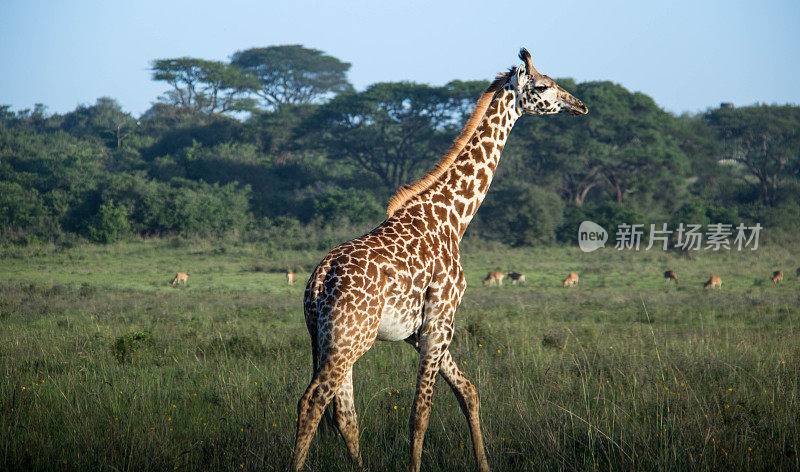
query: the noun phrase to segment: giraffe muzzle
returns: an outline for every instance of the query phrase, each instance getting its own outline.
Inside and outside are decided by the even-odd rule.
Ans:
[[[579,115],[583,115],[588,113],[588,108],[580,101],[576,99],[566,101],[567,108],[568,113],[575,116]]]

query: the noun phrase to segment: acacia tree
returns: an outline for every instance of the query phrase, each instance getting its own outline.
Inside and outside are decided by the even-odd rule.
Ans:
[[[212,61],[186,57],[154,60],[152,64],[153,80],[166,82],[173,88],[162,96],[161,100],[190,113],[220,113],[252,110],[253,100],[246,95],[257,86],[257,81],[243,70],[233,65],[218,61]]]
[[[739,164],[742,171],[741,177],[747,184],[756,188],[760,198],[765,205],[775,206],[779,189],[782,183],[792,178],[800,178],[800,109],[792,106],[774,106],[761,105],[741,108],[720,108],[708,112],[705,117],[709,124],[718,131],[719,137],[723,140],[724,158]]]
[[[444,88],[406,82],[374,84],[363,92],[342,94],[320,107],[302,126],[303,134],[313,133],[316,141],[330,158],[343,161],[376,175],[390,192],[409,181],[443,154],[461,123],[463,116],[459,105],[463,100],[466,86],[450,84]]]
[[[345,77],[351,65],[321,51],[304,47],[300,45],[285,45],[260,48],[253,48],[236,52],[232,57],[232,64],[249,72],[257,81],[257,85],[252,88],[253,93],[264,100],[267,107],[276,110],[288,105],[301,105],[321,102],[339,93],[350,91],[352,87]]]

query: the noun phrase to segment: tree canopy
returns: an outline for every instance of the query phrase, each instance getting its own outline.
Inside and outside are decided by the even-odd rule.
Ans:
[[[392,191],[413,178],[432,165],[443,153],[461,121],[460,102],[463,96],[455,86],[435,87],[422,84],[400,82],[374,84],[363,92],[342,94],[320,108],[301,127],[307,133],[313,133],[318,144],[328,157],[365,170],[377,176],[388,190]]]
[[[185,57],[152,61],[153,79],[170,87],[143,116],[134,117],[108,96],[64,114],[50,114],[42,103],[18,112],[0,104],[0,243],[83,238],[102,243],[137,235],[232,236],[277,241],[293,247],[326,247],[380,222],[389,196],[401,185],[413,182],[440,159],[460,130],[488,82],[455,80],[440,86],[406,82],[383,82],[355,92],[345,78],[350,65],[322,52],[300,46],[276,46],[235,52],[230,63]],[[494,185],[467,236],[525,245],[565,241],[585,218],[603,225],[652,222],[719,223],[755,222],[789,232],[800,232],[800,107],[789,105],[724,106],[696,115],[675,116],[661,109],[650,97],[610,82],[582,82],[559,78],[558,83],[585,102],[591,113],[578,119],[562,116],[522,117],[505,147]]]
[[[780,186],[790,181],[796,181],[800,175],[800,108],[793,106],[773,106],[760,105],[751,107],[737,108],[722,107],[706,113],[705,118],[717,132],[722,142],[723,150],[722,158],[738,165],[743,180],[757,190],[761,201],[768,206],[776,206]]]
[[[232,57],[232,64],[249,72],[258,82],[258,86],[251,89],[270,109],[277,110],[287,105],[298,105],[322,102],[339,93],[353,89],[346,78],[346,74],[351,65],[321,51],[304,47],[300,45],[285,45],[260,48],[253,48],[236,52]]]
[[[172,88],[159,99],[189,113],[220,113],[252,110],[255,101],[245,95],[257,86],[255,78],[236,66],[219,61],[214,61],[185,57],[154,60],[152,66],[153,80],[167,82]]]

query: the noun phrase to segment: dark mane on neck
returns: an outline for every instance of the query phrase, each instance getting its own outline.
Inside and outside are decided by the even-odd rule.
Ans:
[[[401,187],[391,199],[386,212],[390,218],[396,211],[404,206],[410,199],[419,194],[431,186],[446,170],[453,162],[466,145],[484,116],[497,92],[502,89],[509,80],[516,73],[516,68],[512,68],[508,72],[498,75],[478,100],[473,111],[462,130],[442,159],[431,170],[415,183]]]

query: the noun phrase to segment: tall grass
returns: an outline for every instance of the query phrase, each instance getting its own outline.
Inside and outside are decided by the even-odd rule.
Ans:
[[[800,282],[787,270],[799,264],[787,249],[768,247],[747,253],[701,253],[689,258],[669,253],[638,253],[604,250],[587,255],[570,248],[513,249],[466,244],[463,253],[469,286],[458,314],[452,355],[481,393],[483,429],[491,465],[496,470],[800,470],[799,335]],[[297,401],[310,379],[310,352],[302,315],[302,284],[287,286],[282,272],[291,267],[303,281],[323,252],[277,252],[264,245],[179,240],[134,242],[107,246],[4,248],[0,258],[0,470],[286,470],[290,465]],[[409,448],[407,429],[418,356],[405,343],[377,343],[355,366],[355,387],[364,459],[369,470],[405,470]],[[423,454],[425,471],[475,469],[468,431],[453,394],[439,381]],[[307,465],[312,470],[355,470],[339,437],[323,427],[313,442]],[[529,282],[523,287],[481,287],[480,280],[493,269],[524,271]],[[168,282],[177,270],[190,272],[188,287],[172,288]],[[582,275],[579,287],[564,290],[559,282],[571,270]],[[703,290],[701,283],[712,273],[723,278],[723,290]],[[776,267],[788,273],[784,285],[774,288],[767,278]],[[666,268],[677,271],[682,285],[665,284],[661,276]]]

